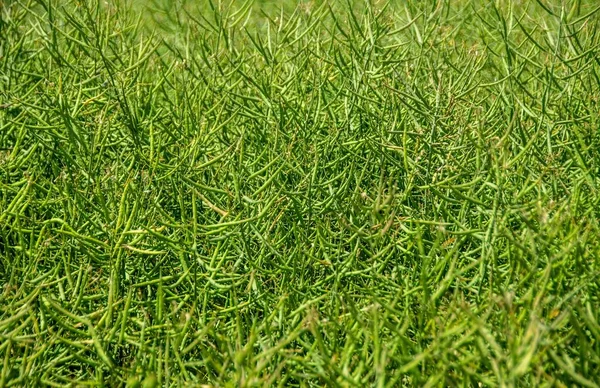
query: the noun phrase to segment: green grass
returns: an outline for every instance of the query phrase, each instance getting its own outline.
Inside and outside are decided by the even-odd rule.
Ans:
[[[169,385],[264,386],[598,386],[600,382],[600,13],[596,0],[401,1],[215,2],[0,0],[0,386],[165,386]]]

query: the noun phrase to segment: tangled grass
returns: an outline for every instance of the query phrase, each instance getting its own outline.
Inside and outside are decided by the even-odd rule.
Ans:
[[[0,333],[1,386],[164,386],[168,385],[267,386],[598,386],[600,382],[600,118],[600,42],[598,5],[594,0],[482,1],[338,1],[170,2],[3,0],[0,4]]]

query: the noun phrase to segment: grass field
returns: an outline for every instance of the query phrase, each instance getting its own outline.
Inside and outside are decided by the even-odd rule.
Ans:
[[[324,1],[118,1],[0,0],[0,386],[415,386],[600,386],[600,11],[596,0]]]

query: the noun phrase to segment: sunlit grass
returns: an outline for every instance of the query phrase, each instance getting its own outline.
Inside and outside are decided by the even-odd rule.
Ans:
[[[600,194],[600,37],[596,1],[463,1],[457,2],[269,1],[228,2],[0,1],[0,338],[1,386],[80,385],[381,386],[598,386],[600,373]]]

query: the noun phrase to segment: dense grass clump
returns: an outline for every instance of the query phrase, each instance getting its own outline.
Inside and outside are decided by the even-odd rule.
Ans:
[[[80,385],[375,386],[598,386],[600,382],[600,10],[595,0],[328,1],[175,2],[0,0],[0,386]]]

